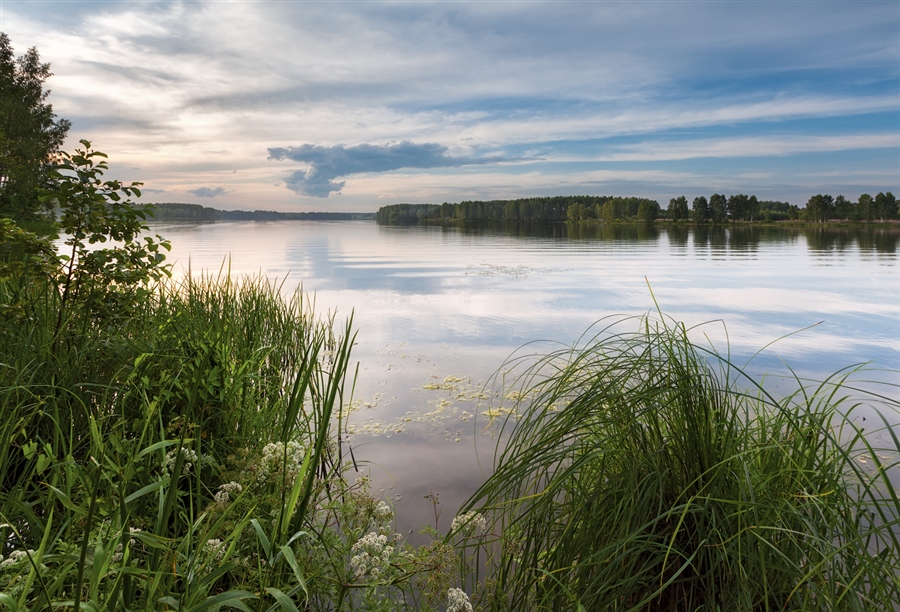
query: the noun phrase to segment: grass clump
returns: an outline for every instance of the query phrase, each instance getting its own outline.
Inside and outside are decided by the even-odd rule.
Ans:
[[[582,345],[554,352],[527,366],[518,379],[520,398],[495,455],[495,472],[462,508],[493,516],[492,556],[487,563],[482,598],[492,609],[537,610],[894,610],[900,601],[900,502],[895,487],[900,446],[890,421],[880,415],[882,430],[863,429],[855,417],[873,403],[897,417],[898,402],[851,389],[845,371],[813,387],[798,382],[799,391],[781,399],[772,395],[722,355],[692,343],[683,325],[643,318],[636,332],[622,332],[619,320]],[[884,439],[888,448],[874,448],[876,439]]]

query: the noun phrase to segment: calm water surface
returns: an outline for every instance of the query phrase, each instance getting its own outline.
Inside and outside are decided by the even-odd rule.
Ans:
[[[822,378],[844,366],[865,362],[889,371],[868,376],[900,384],[900,229],[810,230],[772,228],[712,229],[621,227],[384,227],[371,222],[244,222],[236,223],[154,225],[153,230],[172,240],[176,271],[218,270],[228,256],[232,274],[261,274],[288,279],[284,286],[314,293],[317,309],[344,318],[352,312],[359,339],[353,355],[360,365],[350,440],[357,460],[384,497],[395,501],[399,520],[407,529],[434,523],[433,506],[422,497],[432,490],[439,495],[440,528],[448,528],[456,509],[490,471],[494,443],[483,429],[487,421],[483,388],[513,351],[532,341],[575,342],[596,320],[613,315],[640,315],[655,311],[654,297],[664,313],[691,326],[706,323],[695,330],[695,340],[712,342],[720,351],[730,350],[735,362],[743,364],[762,347],[799,329],[812,328],[779,340],[752,361],[748,369],[774,389],[790,387],[783,361],[803,377]],[[530,352],[559,348],[549,343],[530,346]]]

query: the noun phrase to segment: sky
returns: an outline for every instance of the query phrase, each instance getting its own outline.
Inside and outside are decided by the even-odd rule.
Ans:
[[[0,0],[0,31],[7,32],[18,55],[35,46],[54,74],[46,84],[56,114],[73,122],[65,148],[71,152],[83,138],[110,156],[109,178],[144,182],[144,202],[191,202],[222,209],[301,211],[373,211],[382,205],[582,194],[650,197],[666,206],[670,197],[744,193],[803,206],[816,193],[842,194],[855,201],[861,193],[900,192],[900,2],[730,1],[531,2],[91,1]]]

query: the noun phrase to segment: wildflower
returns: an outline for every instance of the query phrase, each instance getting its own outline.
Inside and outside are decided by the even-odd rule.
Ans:
[[[119,542],[116,547],[114,552],[111,558],[111,563],[116,564],[121,563],[124,558],[123,546],[121,542]],[[133,535],[141,532],[141,530],[136,528],[129,528],[129,534],[133,536]],[[133,548],[137,545],[136,541],[133,537],[129,539],[129,546]]]
[[[456,588],[449,588],[447,596],[447,612],[473,612],[473,608],[470,602],[468,595],[462,589]]]
[[[181,475],[186,475],[190,473],[194,463],[198,461],[198,455],[194,450],[187,448],[181,448],[179,452],[183,455],[183,459]],[[179,450],[173,450],[166,453],[165,465],[163,471],[165,477],[171,476],[178,458]]]
[[[267,444],[263,449],[262,456],[257,467],[257,482],[261,484],[266,481],[271,473],[281,474],[283,467],[291,482],[298,475],[305,458],[305,447],[297,441],[291,440],[286,445],[281,441]]]
[[[475,535],[482,535],[487,530],[487,520],[483,515],[474,511],[470,511],[458,516],[453,519],[451,526],[451,530],[455,532],[460,531],[466,535],[472,535],[474,531]]]
[[[0,562],[0,570],[17,566],[24,560],[31,556],[35,555],[35,551],[30,549],[28,550],[18,550],[12,551],[8,557]]]
[[[220,486],[214,497],[215,502],[223,505],[229,501],[232,495],[239,495],[243,489],[239,483],[232,481]]]
[[[388,539],[386,535],[370,532],[358,540],[351,548],[351,552],[356,553],[351,559],[350,563],[357,580],[366,577],[377,579],[390,568],[390,563],[394,548],[388,545]]]
[[[381,500],[376,507],[374,511],[375,518],[381,523],[385,523],[390,522],[393,518],[393,511],[387,503]]]
[[[203,550],[206,557],[207,556],[210,562],[217,563],[221,561],[224,556],[225,550],[224,543],[219,539],[209,539],[204,544]]]

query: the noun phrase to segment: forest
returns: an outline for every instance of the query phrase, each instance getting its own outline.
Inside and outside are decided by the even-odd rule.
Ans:
[[[664,210],[656,200],[636,197],[604,196],[563,196],[485,201],[464,201],[457,204],[398,204],[381,207],[376,214],[376,220],[381,224],[440,223],[466,221],[568,222],[645,222],[662,221],[706,223],[801,221],[814,223],[837,222],[882,222],[900,219],[896,197],[890,191],[876,195],[862,194],[855,203],[844,197],[818,194],[810,197],[804,208],[786,202],[758,200],[757,196],[742,194],[701,196],[694,198],[689,208],[686,196],[671,199]]]

